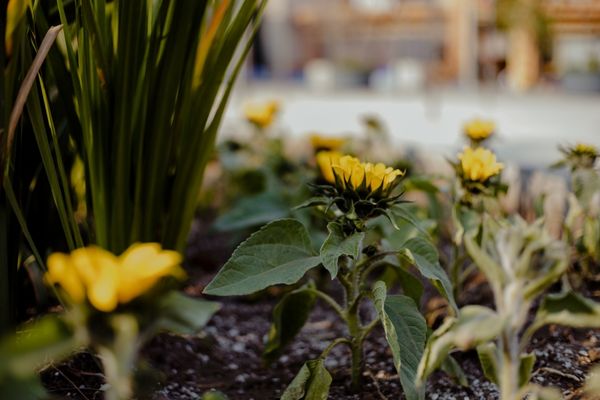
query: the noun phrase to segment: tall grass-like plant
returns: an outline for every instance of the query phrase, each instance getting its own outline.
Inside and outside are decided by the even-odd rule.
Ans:
[[[67,65],[71,72],[74,104],[81,128],[81,136],[73,137],[85,167],[85,179],[93,242],[113,252],[120,252],[133,242],[159,241],[166,247],[182,251],[193,216],[205,166],[212,150],[215,138],[235,79],[251,46],[266,0],[227,0],[205,1],[167,0],[121,0],[109,1],[73,0],[67,8],[66,1],[58,0],[57,5],[64,31]]]

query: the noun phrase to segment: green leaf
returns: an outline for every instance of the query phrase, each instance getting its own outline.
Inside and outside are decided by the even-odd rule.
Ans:
[[[456,232],[454,238],[454,242],[459,245],[462,243],[464,235],[468,233],[471,234],[476,233],[481,225],[481,215],[475,211],[458,204],[456,204],[452,209],[452,218],[455,225]]]
[[[393,216],[395,216],[408,223],[412,225],[420,232],[425,236],[429,236],[429,234],[425,231],[421,225],[421,221],[415,217],[413,213],[409,211],[406,207],[400,205],[393,207],[391,211]]]
[[[53,362],[58,362],[86,343],[81,342],[81,337],[74,334],[64,321],[58,315],[49,315],[24,326],[22,330],[16,335],[5,338],[0,343],[0,353],[2,357],[0,361],[0,377],[7,373],[12,376],[26,378],[34,375],[39,367],[46,363]]]
[[[535,353],[529,353],[520,355],[519,376],[519,387],[522,387],[528,384],[531,378],[531,376],[536,359]]]
[[[274,361],[281,353],[284,347],[288,345],[302,328],[306,322],[315,304],[317,298],[314,285],[312,282],[283,296],[279,303],[275,307],[273,313],[273,322],[270,329],[263,356],[268,362]]]
[[[546,295],[539,309],[534,323],[538,326],[549,324],[556,324],[579,328],[596,328],[600,327],[600,304],[586,298],[574,292],[565,292],[567,293],[553,294]]]
[[[490,285],[494,286],[498,288],[502,286],[504,280],[503,270],[501,266],[480,247],[477,244],[473,235],[465,235],[465,246],[469,254],[477,266],[483,273],[486,277]]]
[[[215,229],[222,231],[234,231],[257,226],[265,224],[275,220],[283,218],[289,215],[289,206],[283,201],[279,195],[267,192],[253,196],[241,198],[238,202],[236,202],[232,209],[218,218],[215,223]]]
[[[311,244],[309,235],[305,227],[298,221],[291,219],[282,219],[266,225],[239,246],[217,275],[204,290],[205,294],[222,296],[250,294],[276,284],[293,284],[302,278],[307,271],[321,264],[321,258],[315,254]]]
[[[405,269],[397,266],[394,270],[398,275],[399,279],[399,283],[405,295],[413,299],[416,305],[420,304],[422,295],[424,290],[423,285],[419,279]]]
[[[459,363],[449,354],[442,363],[441,368],[446,374],[452,378],[455,383],[463,387],[468,387],[469,385],[466,375],[464,371],[461,367]]]
[[[438,259],[439,257],[437,250],[429,241],[421,237],[414,237],[405,242],[403,246],[404,248],[400,250],[401,254],[408,258],[410,262],[414,264],[422,275],[431,280],[434,285],[438,290],[449,302],[455,311],[459,310],[453,295],[452,285],[446,273],[441,266]]]
[[[343,228],[339,223],[332,222],[327,225],[329,235],[323,244],[320,250],[320,254],[321,260],[324,266],[329,272],[333,280],[338,274],[338,261],[341,256],[349,256],[358,261],[362,250],[362,244],[365,236],[365,232],[357,232],[347,237],[343,232]]]
[[[0,376],[0,399],[6,399],[31,400],[38,400],[47,399],[48,395],[41,383],[38,377],[33,374],[28,378],[17,378],[10,376]]]
[[[325,369],[323,358],[306,362],[282,395],[281,400],[327,400],[330,385],[332,381],[331,374]]]
[[[189,297],[180,292],[173,291],[160,302],[159,308],[161,316],[158,325],[158,329],[165,330],[178,334],[191,334],[196,333],[202,329],[210,319],[220,308],[219,303]]]
[[[374,285],[373,294],[376,308],[384,328],[386,339],[391,348],[395,366],[400,376],[400,380],[407,400],[424,399],[424,391],[415,387],[415,380],[420,359],[423,353],[427,332],[427,325],[416,304],[410,297],[399,295],[387,296],[385,284],[380,281]]]
[[[481,345],[477,346],[477,352],[480,363],[485,377],[493,383],[498,385],[498,376],[497,353],[497,346],[493,343],[486,343]]]

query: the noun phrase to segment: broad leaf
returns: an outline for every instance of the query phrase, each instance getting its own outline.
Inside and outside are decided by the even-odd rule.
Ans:
[[[364,232],[357,232],[349,236],[345,235],[340,224],[332,222],[327,225],[329,235],[323,244],[320,250],[320,254],[321,260],[324,266],[329,272],[333,280],[338,274],[338,261],[341,256],[349,256],[357,260],[359,259],[365,234]]]
[[[393,218],[394,216],[412,225],[424,235],[427,236],[429,235],[423,228],[419,219],[415,217],[413,213],[408,210],[405,206],[399,205],[401,206],[396,206],[392,208],[390,218],[395,225],[395,222]]]
[[[279,196],[268,192],[249,197],[245,197],[236,202],[232,209],[218,218],[215,224],[215,228],[221,231],[231,231],[254,227],[274,221],[285,217],[289,215],[289,205],[284,202]]]
[[[273,321],[269,333],[263,356],[269,362],[274,361],[281,353],[284,347],[290,343],[306,322],[316,302],[315,286],[312,282],[302,287],[286,294],[275,307],[273,313]]]
[[[179,292],[173,291],[162,300],[160,306],[161,317],[158,324],[158,329],[165,330],[178,334],[191,334],[196,333],[205,326],[215,312],[219,311],[220,307],[219,303],[189,297]]]
[[[397,267],[393,269],[397,274],[399,279],[399,283],[405,295],[413,299],[416,305],[420,304],[422,295],[424,290],[423,285],[420,280],[411,273],[403,268]]]
[[[458,309],[453,294],[452,285],[446,273],[441,266],[438,259],[439,255],[435,247],[427,240],[421,237],[414,237],[405,242],[402,249],[400,251],[410,262],[414,264],[422,275],[431,280],[434,285],[438,290],[449,302],[456,312]]]
[[[329,388],[333,378],[325,368],[323,358],[306,362],[282,395],[281,400],[325,400],[328,398]]]
[[[579,328],[595,328],[600,327],[600,304],[585,298],[578,294],[571,292],[557,294],[550,294],[545,297],[541,304],[536,317],[535,324],[539,326],[546,324],[556,324],[569,326]]]
[[[502,267],[491,257],[477,244],[473,235],[467,235],[464,237],[466,250],[477,266],[486,277],[488,281],[493,287],[500,288],[505,280]],[[499,291],[499,289],[494,291]]]
[[[427,332],[427,326],[425,320],[419,311],[415,303],[410,297],[399,295],[387,296],[387,290],[383,282],[377,282],[374,287],[373,292],[376,308],[384,328],[386,339],[391,348],[395,366],[400,376],[400,380],[407,400],[424,399],[424,393],[422,389],[418,389],[415,385],[417,370],[424,348]]]
[[[216,276],[204,290],[206,294],[223,296],[232,295],[243,295],[253,293],[276,284],[293,284],[300,280],[307,271],[319,265],[322,261],[313,250],[307,230],[300,222],[292,219],[283,219],[268,224],[252,235],[236,249],[231,257]]]

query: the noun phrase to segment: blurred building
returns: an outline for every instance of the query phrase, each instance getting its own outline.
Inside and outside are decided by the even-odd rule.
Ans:
[[[600,0],[292,0],[277,0],[270,3],[261,34],[262,49],[267,72],[275,79],[304,78],[308,83],[320,86],[343,86],[366,85],[381,89],[412,89],[432,85],[456,85],[497,84],[520,90],[542,83],[562,84],[577,89],[600,88]]]

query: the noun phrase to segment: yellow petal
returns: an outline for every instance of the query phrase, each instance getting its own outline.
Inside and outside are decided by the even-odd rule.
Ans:
[[[95,282],[91,284],[88,290],[88,298],[91,304],[97,309],[104,312],[111,312],[117,307],[118,303],[119,272],[119,266],[111,259],[96,260],[103,263],[99,267],[98,275]]]
[[[178,276],[182,276],[182,271],[179,266],[182,260],[181,255],[174,251],[166,250],[162,250],[158,243],[138,243],[133,245],[120,257],[121,277],[119,292],[119,301],[123,303],[128,302],[141,295],[153,287],[161,278],[171,275]]]
[[[85,288],[83,283],[80,279],[68,255],[60,253],[54,253],[49,256],[47,262],[48,271],[46,275],[46,281],[50,284],[59,284],[72,301],[76,303],[82,303],[85,299]]]

